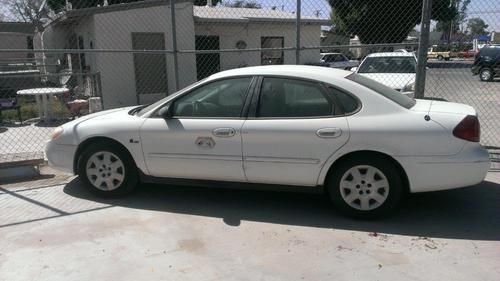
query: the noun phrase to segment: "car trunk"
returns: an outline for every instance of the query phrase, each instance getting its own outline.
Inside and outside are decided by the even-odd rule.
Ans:
[[[464,104],[449,102],[442,101],[428,100],[417,99],[415,104],[410,110],[418,112],[433,113],[458,114],[456,115],[472,115],[476,116],[477,114],[474,108],[468,105]]]

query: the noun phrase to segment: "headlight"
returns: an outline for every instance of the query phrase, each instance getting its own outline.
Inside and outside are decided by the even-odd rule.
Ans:
[[[414,92],[415,90],[415,82],[413,82],[406,84],[401,90],[401,92]]]
[[[57,127],[52,133],[51,139],[54,140],[58,139],[63,133],[64,131],[63,127]]]

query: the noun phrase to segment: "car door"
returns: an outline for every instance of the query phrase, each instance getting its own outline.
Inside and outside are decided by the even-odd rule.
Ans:
[[[146,120],[141,128],[141,139],[145,160],[149,174],[156,177],[237,181],[245,181],[242,165],[241,136],[241,128],[245,120],[243,112],[253,77],[239,77],[209,82],[204,84],[166,104],[157,114]],[[170,113],[168,118],[161,118],[163,108]]]
[[[348,67],[349,65],[349,60],[342,54],[338,54],[336,59],[339,66],[337,67],[344,69]]]
[[[349,138],[349,130],[347,120],[335,99],[330,94],[327,88],[319,82],[300,80],[296,78],[278,77],[260,77],[258,87],[259,93],[252,102],[252,106],[247,120],[242,128],[244,169],[248,181],[255,183],[314,186],[317,182],[318,176],[322,167],[330,156],[344,145]]]

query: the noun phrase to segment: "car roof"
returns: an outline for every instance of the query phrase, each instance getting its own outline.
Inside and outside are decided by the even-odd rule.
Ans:
[[[414,54],[410,52],[405,53],[403,52],[382,52],[380,53],[373,53],[366,56],[369,57],[414,57]]]
[[[326,53],[322,53],[319,55],[342,55],[342,53],[334,52],[330,52]]]
[[[353,73],[352,72],[338,69],[318,66],[296,65],[268,65],[266,66],[258,66],[239,68],[224,71],[211,75],[209,79],[217,79],[238,76],[256,76],[260,75],[277,76],[285,76],[317,80],[322,80],[334,78],[343,78]]]

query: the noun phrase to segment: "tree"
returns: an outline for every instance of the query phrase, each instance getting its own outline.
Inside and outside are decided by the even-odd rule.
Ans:
[[[357,35],[362,43],[366,44],[383,43],[401,43],[415,26],[421,22],[422,1],[418,0],[390,0],[384,1],[362,0],[328,0],[332,8],[332,18],[334,26],[338,26],[339,30],[344,30],[350,35]],[[451,5],[451,0],[434,0],[432,7],[432,19],[440,21],[448,21],[456,16],[457,12],[456,7]]]
[[[34,29],[36,28],[39,32],[43,30],[43,25],[44,21],[51,18],[51,10],[45,5],[43,0],[7,0],[3,2],[8,8],[10,13],[13,18],[12,20],[30,23],[33,25]]]
[[[259,9],[263,7],[258,3],[254,1],[240,0],[236,0],[236,1],[229,3],[224,3],[224,6],[238,8],[250,8]]]
[[[484,35],[488,33],[487,28],[490,26],[484,22],[485,21],[480,18],[479,18],[475,17],[477,18],[472,18],[468,20],[467,27],[469,31],[469,34],[473,36],[482,35]]]
[[[471,0],[451,0],[451,5],[455,7],[457,11],[456,15],[451,20],[447,21],[438,21],[435,28],[435,32],[436,31],[444,32],[442,38],[447,39],[450,44],[452,34],[456,34],[460,32],[460,31],[464,31],[462,27],[465,22],[467,15],[467,10],[469,3],[470,5]]]

